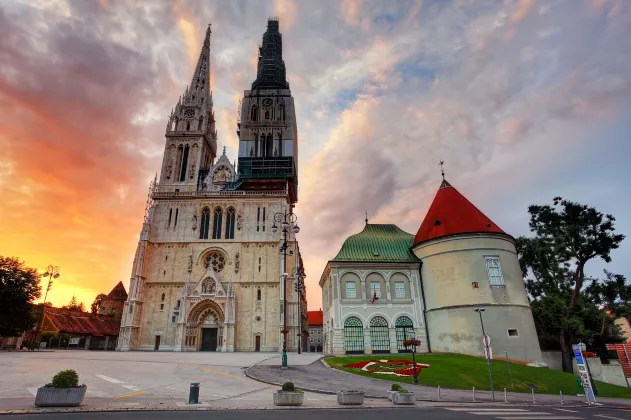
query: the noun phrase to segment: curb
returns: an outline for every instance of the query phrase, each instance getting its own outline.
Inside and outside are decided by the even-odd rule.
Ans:
[[[417,402],[426,402],[449,405],[482,405],[487,404],[502,405],[506,404],[516,406],[549,407],[561,406],[558,404],[554,404],[518,402],[511,403],[484,401],[448,401],[432,399],[416,399]],[[277,382],[273,382],[259,378],[250,373],[250,369],[258,365],[260,362],[249,367],[245,371],[245,375],[249,378],[256,381],[270,385],[278,386],[282,386],[282,384]],[[321,390],[312,388],[301,387],[301,390],[326,395],[337,395],[337,392]],[[631,406],[612,407],[604,405],[592,408],[623,409],[631,409]],[[587,406],[578,403],[563,404],[562,407],[574,408]],[[378,399],[387,399],[387,397],[381,396],[377,396],[365,394],[365,398]],[[325,360],[329,356],[323,356],[319,361],[328,368],[332,369]],[[346,373],[354,375],[340,370],[339,372]]]

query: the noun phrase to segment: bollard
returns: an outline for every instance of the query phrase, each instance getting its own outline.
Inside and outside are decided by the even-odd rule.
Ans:
[[[532,402],[535,403],[535,396],[534,389],[532,389]]]
[[[440,400],[440,386],[437,386],[437,399]]]
[[[473,398],[473,402],[477,401],[476,400],[475,392],[475,388],[474,386],[472,390]]]
[[[198,404],[199,394],[199,383],[191,383],[190,386],[189,396],[189,400],[188,404]]]
[[[562,391],[560,391],[560,395],[561,405],[564,405],[563,396]]]
[[[505,403],[509,402],[507,400],[507,391],[505,387],[504,390],[504,401]]]

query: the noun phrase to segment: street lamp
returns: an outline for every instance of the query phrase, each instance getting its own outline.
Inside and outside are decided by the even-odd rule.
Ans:
[[[43,275],[43,277],[48,277],[48,283],[44,299],[42,306],[42,311],[39,323],[37,336],[36,337],[36,343],[39,349],[39,343],[41,335],[41,331],[43,322],[45,306],[47,298],[47,295],[51,288],[53,284],[53,279],[57,279],[60,275],[59,271],[59,266],[48,265],[46,272]]]
[[[300,230],[297,224],[297,216],[293,213],[283,212],[285,213],[276,213],[274,216],[274,223],[271,229],[273,233],[277,233],[279,229],[275,223],[281,223],[282,241],[280,248],[280,252],[283,257],[283,329],[282,331],[284,336],[283,340],[282,361],[282,368],[287,369],[287,335],[288,331],[287,326],[287,300],[286,296],[287,292],[286,285],[287,276],[286,263],[288,245],[287,242],[287,234],[291,231],[296,235]]]
[[[479,313],[484,343],[486,351],[487,364],[489,373],[491,390],[492,392],[493,401],[495,401],[494,389],[493,384],[492,374],[490,362],[490,353],[489,348],[488,339],[485,333],[483,321],[482,316],[482,312],[484,312],[486,308],[475,308],[475,312]]]

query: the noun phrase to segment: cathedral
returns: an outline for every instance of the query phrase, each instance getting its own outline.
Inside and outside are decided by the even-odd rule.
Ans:
[[[303,266],[296,234],[300,231],[293,210],[298,198],[298,138],[295,110],[282,56],[282,40],[277,19],[270,19],[259,50],[257,74],[250,90],[245,90],[236,126],[239,139],[238,164],[233,164],[226,154],[226,147],[218,157],[216,126],[210,82],[211,27],[207,29],[200,55],[191,81],[169,116],[165,134],[165,147],[160,175],[151,184],[143,223],[132,269],[128,298],[124,306],[117,350],[186,351],[281,351],[286,336],[288,351],[296,350],[301,337],[305,340],[308,332]]]

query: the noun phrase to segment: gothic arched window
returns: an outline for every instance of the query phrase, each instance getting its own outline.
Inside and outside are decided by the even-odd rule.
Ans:
[[[256,106],[253,106],[251,110],[251,121],[255,121],[254,122],[258,120],[257,118],[258,114],[258,110]]]
[[[229,207],[227,211],[226,220],[226,224],[225,239],[234,239],[235,214],[235,210],[233,207]]]
[[[273,156],[273,138],[271,133],[269,133],[267,137],[266,148],[266,156],[270,156],[269,157]]]
[[[268,120],[270,119],[270,112],[269,110],[265,110],[265,119]]]
[[[216,207],[214,211],[213,232],[213,239],[221,239],[222,217],[222,211],[221,207]]]
[[[261,289],[258,289],[257,294],[257,301],[261,301]]]
[[[200,239],[208,239],[209,231],[210,211],[207,207],[202,210],[200,229]]]
[[[165,301],[165,295],[164,292],[161,296],[161,301]]]
[[[198,130],[202,130],[203,122],[203,117],[200,117],[199,119],[198,126]]]
[[[285,119],[285,107],[283,103],[280,103],[279,106],[279,116],[282,121],[286,120]]]
[[[190,129],[190,122],[187,122],[186,131],[189,131]]]
[[[182,156],[182,161],[180,169],[180,173],[179,180],[180,182],[185,181],[187,165],[188,163],[189,147],[187,144],[184,148]],[[187,129],[188,131],[188,126],[189,124],[187,122]]]
[[[175,172],[173,177],[174,181],[178,181],[179,179],[179,173],[182,161],[183,150],[183,146],[181,145],[180,145],[177,150],[176,165],[174,169],[174,173]]]

